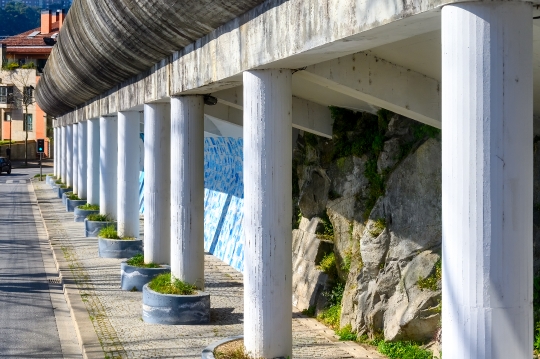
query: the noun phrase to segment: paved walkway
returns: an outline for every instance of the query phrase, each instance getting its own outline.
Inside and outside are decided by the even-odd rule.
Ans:
[[[178,326],[150,325],[141,320],[142,292],[120,291],[120,264],[121,260],[98,258],[96,238],[84,238],[84,227],[82,223],[73,223],[73,213],[67,213],[48,185],[35,182],[35,189],[51,240],[59,244],[72,272],[102,347],[108,358],[200,358],[202,349],[211,343],[226,337],[243,334],[243,292],[242,275],[234,269],[211,255],[205,257],[206,290],[211,294],[211,324],[199,326]],[[295,313],[293,321],[294,343],[293,358],[378,358],[376,354],[367,351],[357,344],[338,342],[332,337],[332,332],[313,319]]]
[[[15,169],[11,175],[3,174],[0,178],[0,348],[0,358],[81,358],[79,347],[68,308],[63,296],[60,284],[55,283],[58,276],[41,218],[40,218],[36,200],[30,180],[35,171]]]

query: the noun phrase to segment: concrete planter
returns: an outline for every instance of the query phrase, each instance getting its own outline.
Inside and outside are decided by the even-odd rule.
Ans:
[[[57,185],[58,191],[58,198],[62,199],[62,195],[66,192],[68,192],[72,191],[72,188],[61,188],[58,186]]]
[[[74,211],[74,222],[84,222],[87,216],[91,214],[99,214],[99,210],[83,210],[75,206]]]
[[[240,336],[229,337],[213,343],[203,349],[202,354],[202,359],[215,359],[214,352],[219,346],[238,340],[243,339],[244,335],[238,335]]]
[[[65,207],[67,204],[67,199],[68,199],[67,197],[73,193],[70,191],[66,192],[65,191],[62,195],[62,202]]]
[[[185,324],[204,324],[209,323],[210,317],[210,294],[205,292],[199,292],[195,295],[180,295],[164,294],[158,293],[148,288],[148,284],[143,285],[143,320],[148,323],[172,325]]]
[[[69,212],[74,212],[74,211],[77,206],[84,205],[86,204],[86,200],[70,200],[68,197],[66,200],[66,210]]]
[[[143,291],[143,286],[146,284],[159,274],[166,273],[170,272],[170,266],[164,265],[159,268],[147,268],[137,267],[129,265],[125,262],[121,262],[121,290],[132,290],[136,287],[137,291]]]
[[[90,221],[87,219],[84,220],[85,226],[85,237],[98,237],[98,234],[101,229],[108,226],[113,225],[116,229],[116,222],[93,221]]]
[[[131,240],[117,239],[109,239],[98,237],[98,249],[99,257],[104,258],[131,258],[137,254],[142,253],[143,241],[138,239]]]
[[[52,176],[46,176],[46,184],[51,185],[53,185],[56,180],[55,178],[54,180]]]

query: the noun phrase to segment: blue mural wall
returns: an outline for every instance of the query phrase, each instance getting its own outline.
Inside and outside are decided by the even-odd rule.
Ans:
[[[243,140],[238,138],[220,137],[205,137],[205,166],[204,233],[205,251],[214,255],[241,272],[243,271],[243,174]],[[144,172],[140,172],[139,182],[139,197],[141,214],[144,210],[144,200],[143,196],[144,180]]]

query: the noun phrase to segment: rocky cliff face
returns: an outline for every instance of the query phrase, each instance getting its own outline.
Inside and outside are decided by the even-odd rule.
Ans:
[[[333,108],[334,124],[334,136],[332,140],[317,137],[306,133],[299,137],[293,160],[295,177],[296,222],[300,225],[293,231],[294,245],[294,304],[300,309],[315,308],[320,312],[324,307],[325,300],[322,294],[338,282],[345,282],[341,314],[341,326],[350,325],[358,334],[372,336],[383,334],[387,340],[410,339],[421,341],[432,339],[440,325],[441,292],[440,286],[441,212],[441,151],[439,131],[400,116],[382,112],[377,116]],[[330,252],[335,253],[335,273],[324,273],[319,262]]]

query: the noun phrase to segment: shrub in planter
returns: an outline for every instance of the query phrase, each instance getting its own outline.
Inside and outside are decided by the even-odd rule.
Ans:
[[[105,227],[112,225],[112,226],[116,227],[116,223],[108,216],[97,213],[93,213],[88,215],[84,221],[85,223],[85,237],[97,237],[100,230]]]
[[[180,324],[204,324],[209,322],[210,316],[210,297],[209,293],[200,291],[194,286],[171,277],[171,273],[164,273],[156,277],[143,287],[143,313],[142,317],[145,322],[159,324],[167,324],[171,325]]]
[[[142,252],[142,240],[128,237],[120,238],[117,233],[116,226],[109,225],[109,226],[104,227],[99,231],[98,238],[98,247],[99,257],[104,258],[129,258]]]
[[[69,212],[74,212],[75,208],[86,203],[86,200],[80,199],[76,194],[72,193],[72,194],[67,196],[66,203],[66,210]]]
[[[144,254],[140,253],[121,263],[121,290],[138,291],[142,291],[144,285],[158,275],[170,272],[170,267],[167,265],[162,265],[154,263],[144,263]]]
[[[88,216],[92,214],[99,214],[99,206],[86,203],[87,204],[78,205],[74,210],[74,222],[84,222],[87,217]]]

